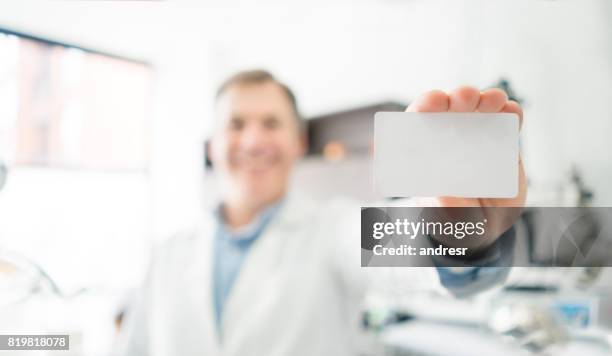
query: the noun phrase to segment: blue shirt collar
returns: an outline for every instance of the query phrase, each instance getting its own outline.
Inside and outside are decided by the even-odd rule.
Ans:
[[[223,215],[222,205],[219,205],[215,210],[215,216],[219,227],[221,231],[221,236],[228,238],[235,241],[248,241],[256,239],[261,233],[266,225],[274,216],[283,204],[284,200],[282,199],[268,206],[258,213],[254,219],[249,224],[238,229],[232,229],[225,223],[225,219]]]

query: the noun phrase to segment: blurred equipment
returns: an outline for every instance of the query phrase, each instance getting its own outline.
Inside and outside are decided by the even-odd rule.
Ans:
[[[569,175],[569,183],[566,187],[566,192],[565,196],[573,197],[573,201],[568,201],[569,204],[575,204],[582,207],[586,206],[590,206],[594,195],[592,190],[585,185],[580,172],[576,165],[572,165]]]
[[[381,111],[404,111],[407,106],[403,103],[390,101],[378,104],[363,106],[355,108],[312,117],[308,119],[308,138],[309,142],[308,155],[327,158],[330,150],[330,145],[335,150],[340,144],[345,154],[356,156],[369,157],[371,150],[371,145],[373,140],[374,124],[374,114]]]
[[[369,105],[361,106],[309,117],[307,121],[308,147],[307,154],[297,167],[294,177],[294,186],[299,188],[303,193],[316,198],[325,199],[331,195],[341,195],[364,201],[375,201],[381,199],[372,189],[373,179],[371,169],[371,156],[373,148],[374,118],[375,113],[382,111],[404,111],[406,107],[405,103],[389,101]]]
[[[509,304],[501,306],[493,312],[489,322],[489,326],[492,330],[501,335],[517,341],[522,347],[530,351],[538,353],[543,351],[553,345],[566,343],[569,338],[567,333],[562,324],[551,311],[541,306],[526,304]]]
[[[524,106],[524,99],[518,96],[516,92],[515,92],[508,79],[501,77],[496,84],[491,87],[494,88],[498,88],[503,90],[507,94],[509,99],[515,101]]]
[[[583,267],[582,272],[577,278],[576,283],[577,287],[581,289],[587,288],[595,284],[600,277],[603,271],[603,267],[598,267],[592,266],[590,267]]]
[[[12,305],[23,301],[36,291],[40,281],[40,275],[34,266],[21,259],[9,255],[5,253],[0,253],[0,308]]]
[[[0,192],[4,186],[5,185],[8,173],[8,169],[5,164],[1,161],[0,162]]]
[[[34,262],[22,257],[17,254],[5,252],[0,249],[0,308],[7,307],[25,301],[31,296],[38,293],[47,291],[58,297],[69,298],[76,296],[82,293],[84,288],[74,293],[68,294],[64,293],[43,268]]]

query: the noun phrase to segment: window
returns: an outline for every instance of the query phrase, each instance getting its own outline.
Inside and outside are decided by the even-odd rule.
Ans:
[[[0,152],[4,155],[3,159],[14,165],[37,165],[55,167],[112,170],[143,170],[147,168],[149,152],[150,122],[150,94],[152,82],[152,71],[149,65],[97,53],[0,32],[0,146]]]

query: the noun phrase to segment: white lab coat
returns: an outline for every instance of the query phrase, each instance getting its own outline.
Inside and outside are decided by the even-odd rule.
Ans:
[[[217,224],[212,212],[205,217],[199,228],[171,239],[158,248],[144,288],[138,301],[128,314],[120,344],[120,354],[133,356],[258,355],[272,356],[327,355],[354,355],[354,337],[359,325],[360,303],[369,284],[366,270],[375,270],[375,279],[381,276],[382,268],[360,268],[360,204],[338,201],[326,204],[317,204],[294,196],[286,199],[281,208],[249,251],[224,308],[220,330],[216,328],[212,294],[213,238]],[[399,282],[412,288],[441,289],[438,276],[433,268],[400,268],[404,275]]]

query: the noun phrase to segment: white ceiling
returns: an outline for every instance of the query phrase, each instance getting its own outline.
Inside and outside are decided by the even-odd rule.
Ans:
[[[53,1],[5,0],[0,3],[0,26],[66,42],[154,62],[171,70],[178,66],[200,67],[211,87],[229,73],[241,68],[259,66],[271,69],[295,87],[308,114],[352,105],[390,99],[407,100],[423,90],[435,87],[445,89],[466,82],[481,86],[489,85],[502,73],[498,67],[484,74],[477,64],[483,60],[484,51],[502,54],[509,52],[505,41],[521,50],[531,50],[525,39],[531,39],[531,33],[564,27],[582,6],[590,10],[600,10],[602,1],[580,0],[557,2],[523,0],[377,1],[275,1]],[[335,94],[322,96],[320,92],[335,89]]]

